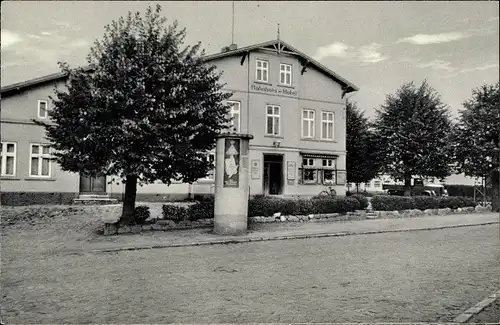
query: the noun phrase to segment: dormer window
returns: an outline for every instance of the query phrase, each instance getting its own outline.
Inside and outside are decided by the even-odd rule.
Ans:
[[[268,78],[269,62],[265,60],[256,60],[256,80],[259,81],[264,82],[268,82],[269,79]]]
[[[48,116],[48,102],[45,100],[38,100],[38,118],[42,119],[46,119]]]

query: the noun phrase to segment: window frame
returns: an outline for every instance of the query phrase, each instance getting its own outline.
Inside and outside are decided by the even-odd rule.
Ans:
[[[315,110],[311,109],[303,109],[302,112],[301,127],[302,131],[301,132],[302,138],[309,139],[314,139],[315,137],[315,118],[316,118],[315,114]],[[304,122],[307,122],[310,133],[309,135],[305,135],[304,132]],[[308,116],[307,118],[303,117],[305,112],[307,112]],[[312,117],[310,117],[310,113],[312,113]]]
[[[265,127],[266,127],[265,131],[265,135],[270,136],[280,136],[282,130],[281,129],[281,106],[277,105],[267,104],[265,108],[266,110],[266,120]],[[271,117],[273,122],[272,127],[272,133],[268,133],[269,127],[269,117]],[[275,118],[277,118],[278,132],[279,133],[276,133],[275,126]],[[278,115],[274,114],[275,108],[278,108]],[[272,110],[272,112],[273,113],[269,114],[268,110],[271,106]]]
[[[214,167],[209,172],[206,176],[199,179],[201,181],[215,181],[215,169],[216,171],[215,161],[216,157],[215,156],[215,151],[211,151],[211,152],[206,153],[205,158],[207,160],[210,162],[210,157],[213,157],[213,161]],[[211,172],[211,177],[210,175]]]
[[[334,112],[328,111],[321,111],[321,140],[326,141],[335,141],[335,135],[334,137],[335,129],[335,125],[334,127],[335,120],[335,116]],[[328,124],[332,124],[332,131],[331,138],[327,138],[323,137],[324,130],[325,128],[325,123],[328,128]],[[332,120],[328,120],[328,116],[332,115]],[[324,114],[326,114],[327,120],[323,119]],[[326,132],[328,136],[328,129],[326,129]]]
[[[16,176],[17,168],[17,144],[16,142],[4,141],[5,142],[1,142],[0,154],[1,164],[0,176],[5,177],[14,177]],[[9,157],[13,157],[14,162],[13,163],[13,172],[12,174],[8,174],[6,173],[7,165],[7,158]],[[7,152],[7,148],[9,144],[15,145],[14,146],[14,151],[12,152]],[[4,150],[5,147],[5,152]]]
[[[269,65],[269,60],[261,59],[256,59],[256,63],[255,68],[256,66],[255,75],[255,80],[259,82],[264,82],[268,83],[269,81],[269,69],[270,63]],[[261,77],[263,77],[265,71],[265,75],[266,77],[264,81],[264,78],[259,79],[258,76],[258,71],[261,71]],[[262,63],[266,63],[266,67],[264,68]],[[259,68],[259,63],[261,63],[261,65]]]
[[[49,105],[47,100],[38,100],[37,108],[38,110],[37,115],[39,119],[47,119],[48,117],[48,115]],[[45,116],[40,115],[41,109],[41,104],[44,103],[45,103]]]
[[[280,79],[279,77],[280,83],[281,85],[290,86],[292,86],[293,83],[292,64],[284,63],[280,63]],[[288,83],[286,82],[286,78],[288,74],[290,78],[290,82]],[[282,82],[282,74],[284,77],[284,82]],[[289,71],[287,71],[287,68],[289,68]]]
[[[48,144],[36,143],[30,143],[29,162],[29,177],[38,178],[51,178],[52,174],[52,170],[51,157],[52,148]],[[32,158],[38,158],[38,175],[32,175]],[[48,160],[48,175],[42,175],[43,163],[44,158]],[[39,154],[33,154],[33,147],[39,146]],[[46,154],[43,153],[43,147],[49,147],[49,152]]]
[[[232,118],[231,125],[231,132],[241,133],[241,103],[240,101],[228,100],[227,103],[232,105],[229,113],[231,118]],[[237,131],[234,131],[234,115],[236,111],[234,108],[235,108],[235,104],[237,104],[237,112],[238,116],[237,127]]]

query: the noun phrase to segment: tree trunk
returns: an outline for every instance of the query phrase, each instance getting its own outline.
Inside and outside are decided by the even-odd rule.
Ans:
[[[491,185],[492,183],[492,196],[491,200],[492,206],[492,211],[500,212],[500,172],[498,171],[493,171],[492,174]]]
[[[134,219],[135,203],[136,199],[137,185],[137,181],[138,177],[134,175],[127,175],[126,180],[125,189],[125,193],[123,201],[123,206],[122,215],[120,221],[120,223],[124,225],[128,225],[132,223]]]
[[[404,183],[404,196],[411,196],[411,177],[405,176]]]
[[[356,193],[359,194],[359,183],[356,183],[355,187],[356,185]]]

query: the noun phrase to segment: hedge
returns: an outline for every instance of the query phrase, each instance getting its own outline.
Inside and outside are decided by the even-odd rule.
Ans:
[[[412,209],[416,209],[423,210],[430,209],[449,208],[453,209],[465,207],[474,206],[475,204],[473,199],[465,197],[439,197],[417,196],[408,197],[402,196],[396,196],[380,195],[372,198],[371,202],[374,210],[383,211],[396,211]]]
[[[188,207],[177,206],[171,205],[163,205],[163,215],[165,219],[172,220],[176,222],[187,220],[193,221],[201,219],[209,219],[214,218],[214,197],[206,197],[208,198],[203,198],[198,202]]]

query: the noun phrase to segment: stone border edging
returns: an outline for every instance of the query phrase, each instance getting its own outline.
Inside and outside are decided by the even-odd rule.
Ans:
[[[256,237],[252,238],[239,238],[233,239],[229,238],[225,239],[204,241],[187,243],[176,243],[147,246],[139,246],[127,247],[113,248],[95,249],[90,251],[90,253],[100,253],[124,251],[143,250],[149,249],[168,248],[195,246],[218,245],[225,244],[234,244],[251,242],[274,241],[280,240],[301,239],[335,237],[358,235],[406,232],[435,230],[453,228],[458,228],[488,225],[495,224],[499,224],[499,221],[493,221],[491,222],[487,222],[475,224],[464,224],[445,226],[419,228],[403,229],[397,229],[374,231],[347,232],[327,233],[283,236]]]
[[[359,210],[355,212],[347,212],[346,214],[334,213],[313,214],[303,215],[282,215],[279,211],[270,217],[257,216],[248,218],[250,223],[298,222],[306,222],[314,219],[317,220],[334,218],[337,221],[353,221],[369,219],[406,218],[437,215],[464,214],[475,212],[491,212],[491,206],[484,207],[479,206],[475,207],[467,207],[455,209],[448,208],[420,210],[416,209],[397,211],[375,211],[371,212],[364,210]],[[119,234],[140,233],[143,231],[162,231],[181,230],[208,227],[213,225],[213,219],[201,219],[194,221],[182,221],[176,224],[173,220],[163,219],[159,219],[153,224],[126,226],[119,227],[117,223],[109,223],[105,222],[103,234],[106,236]]]
[[[470,308],[456,317],[454,318],[453,322],[458,323],[465,323],[471,318],[475,315],[479,313],[485,308],[492,304],[494,302],[499,298],[500,298],[500,290],[498,290],[474,306]]]

